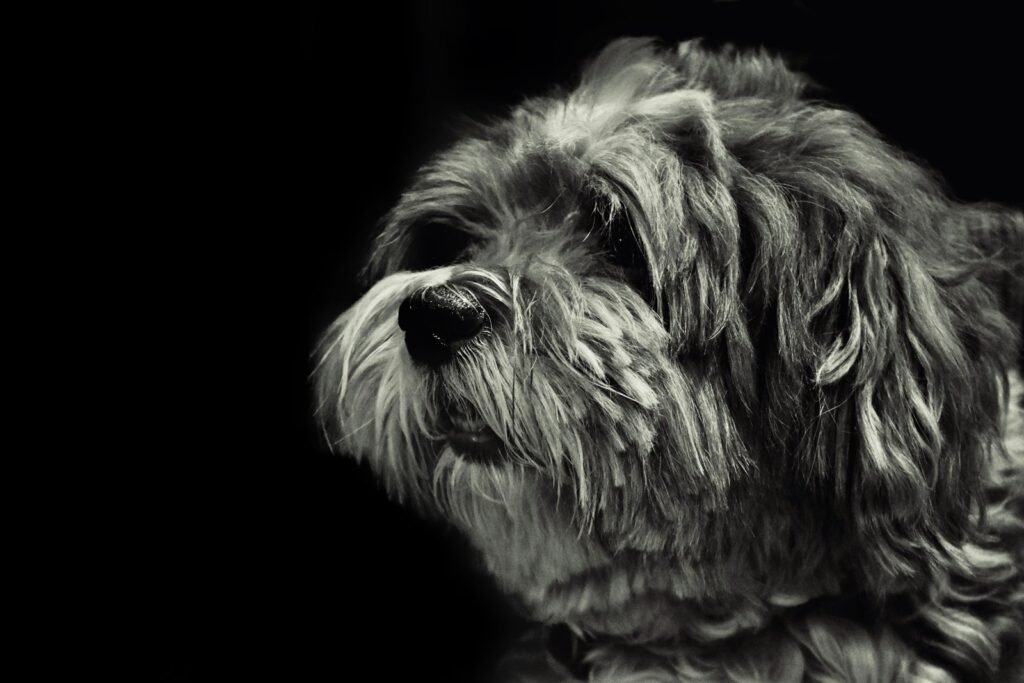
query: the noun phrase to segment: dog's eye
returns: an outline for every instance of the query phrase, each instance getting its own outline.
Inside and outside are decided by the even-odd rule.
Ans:
[[[646,298],[651,294],[650,276],[643,249],[632,228],[624,218],[615,220],[608,226],[607,249],[610,261],[616,266],[622,270],[627,282]]]
[[[643,247],[631,222],[628,210],[621,199],[614,199],[612,195],[594,188],[584,188],[584,205],[589,204],[592,208],[589,220],[584,223],[588,231],[586,236],[599,235],[608,264],[615,267],[628,283],[649,302],[654,299],[650,273]]]
[[[436,268],[458,262],[462,259],[471,243],[470,236],[464,231],[449,224],[438,222],[431,222],[414,228],[412,237],[402,262],[404,268],[415,271]]]

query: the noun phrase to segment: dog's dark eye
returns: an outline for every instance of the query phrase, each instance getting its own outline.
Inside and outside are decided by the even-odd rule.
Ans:
[[[470,237],[465,231],[446,223],[432,222],[413,228],[413,235],[402,262],[404,268],[411,270],[426,270],[455,263],[462,259],[471,243]]]
[[[647,299],[651,293],[650,276],[643,249],[632,228],[624,217],[614,219],[607,229],[607,250],[610,262],[621,269],[628,283],[638,291]]]
[[[595,187],[587,187],[582,190],[584,198],[583,206],[592,206],[589,218],[583,224],[587,230],[587,239],[595,235],[600,237],[607,263],[617,269],[626,282],[638,292],[650,303],[654,298],[650,272],[643,247],[631,222],[627,203],[610,193]],[[629,197],[628,193],[615,193],[619,196]]]

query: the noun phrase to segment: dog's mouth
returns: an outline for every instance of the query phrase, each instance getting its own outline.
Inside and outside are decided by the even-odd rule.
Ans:
[[[476,462],[493,463],[498,461],[502,452],[502,442],[477,412],[462,407],[452,407],[445,413],[442,423],[443,438],[456,454],[465,459]]]

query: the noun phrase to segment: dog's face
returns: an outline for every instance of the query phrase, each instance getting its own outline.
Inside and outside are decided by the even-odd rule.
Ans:
[[[856,116],[801,100],[804,82],[772,58],[707,54],[693,43],[665,53],[641,41],[621,41],[603,51],[570,95],[528,101],[505,120],[465,140],[427,166],[387,219],[370,266],[372,288],[327,332],[317,359],[319,413],[333,444],[368,460],[396,498],[454,522],[468,534],[501,584],[540,619],[573,622],[597,631],[650,635],[681,627],[719,633],[746,626],[770,605],[785,605],[835,590],[844,581],[881,593],[941,564],[965,529],[983,452],[995,432],[1001,319],[962,323],[987,295],[979,283],[960,277],[955,252],[967,233],[938,223],[951,210],[929,177],[883,144]]]

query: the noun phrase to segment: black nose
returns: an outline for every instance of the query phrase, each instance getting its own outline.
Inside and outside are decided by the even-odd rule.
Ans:
[[[413,359],[431,366],[436,367],[449,360],[459,344],[476,336],[483,327],[485,320],[485,311],[474,298],[451,286],[442,285],[418,290],[406,298],[399,307],[398,324],[405,333],[405,342],[408,350]]]

